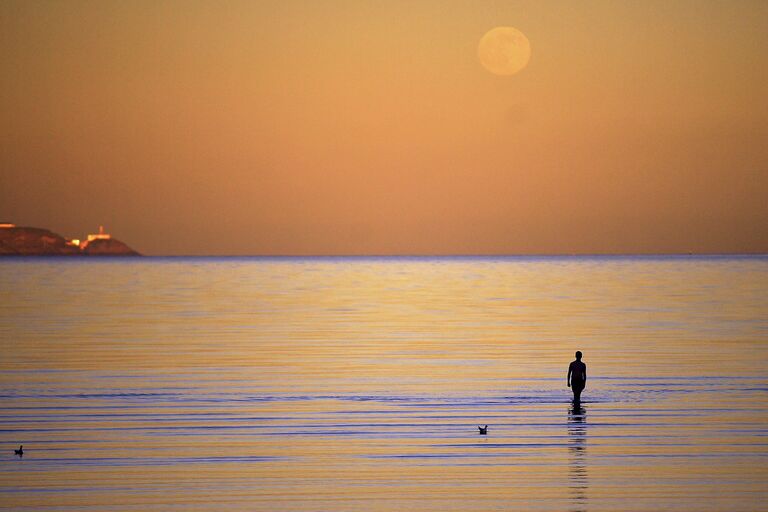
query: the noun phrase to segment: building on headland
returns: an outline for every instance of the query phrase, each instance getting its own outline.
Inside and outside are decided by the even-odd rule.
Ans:
[[[80,242],[78,239],[77,242],[81,250],[85,249],[89,244],[95,240],[109,240],[112,238],[111,235],[104,232],[104,227],[100,225],[98,234],[88,234],[87,240]],[[71,242],[73,243],[77,240],[73,240]]]
[[[77,239],[68,239],[47,229],[32,227],[20,227],[9,222],[0,222],[0,256],[71,256],[75,255],[90,256],[140,256],[140,254],[121,241],[114,238],[100,226],[97,234],[89,234],[86,240]]]

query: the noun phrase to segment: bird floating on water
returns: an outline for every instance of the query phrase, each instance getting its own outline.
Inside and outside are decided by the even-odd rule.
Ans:
[[[480,436],[481,435],[487,435],[487,431],[488,425],[483,426],[485,427],[478,426]]]
[[[17,449],[14,450],[14,454],[19,456],[23,456],[23,445],[20,445],[19,449],[15,450]]]

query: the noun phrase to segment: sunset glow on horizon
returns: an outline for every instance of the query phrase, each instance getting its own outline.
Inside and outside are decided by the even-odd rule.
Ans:
[[[286,1],[176,2],[10,1],[0,3],[0,221],[48,228],[70,238],[100,223],[139,252],[149,255],[683,253],[768,252],[768,101],[768,4],[761,2],[406,2]],[[530,61],[524,48],[511,67],[489,72],[480,41],[495,27],[515,27],[530,43]]]

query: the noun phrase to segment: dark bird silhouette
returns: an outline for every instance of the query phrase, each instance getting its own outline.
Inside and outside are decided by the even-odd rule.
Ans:
[[[481,435],[487,435],[487,433],[488,425],[483,426],[485,427],[478,426],[480,436]]]
[[[23,445],[20,445],[20,446],[18,450],[14,450],[15,455],[22,456],[23,456]]]

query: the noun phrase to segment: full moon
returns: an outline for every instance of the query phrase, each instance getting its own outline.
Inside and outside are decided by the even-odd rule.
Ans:
[[[489,71],[497,75],[513,75],[526,67],[530,58],[530,43],[527,37],[520,31],[512,27],[497,27],[488,31],[481,39],[478,46],[478,57],[482,65]]]

